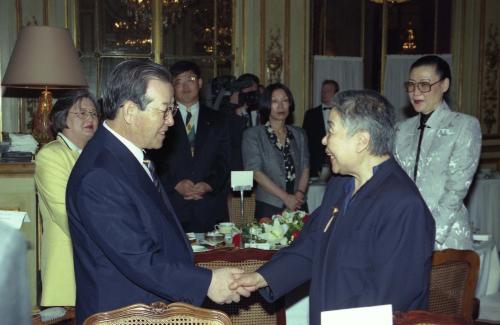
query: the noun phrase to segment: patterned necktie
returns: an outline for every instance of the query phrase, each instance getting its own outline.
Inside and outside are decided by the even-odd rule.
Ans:
[[[148,156],[146,153],[144,156],[143,164],[146,166],[150,173],[153,183],[158,190],[159,192],[160,190],[160,184],[158,176],[156,172],[156,170],[155,166],[153,162]]]
[[[195,133],[194,124],[192,120],[192,113],[190,112],[190,108],[185,109],[187,112],[185,126],[186,124],[186,132],[191,148],[191,153],[193,157],[194,155],[194,147]]]

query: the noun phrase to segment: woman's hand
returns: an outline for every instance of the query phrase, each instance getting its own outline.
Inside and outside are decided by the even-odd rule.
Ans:
[[[305,197],[303,193],[299,191],[297,191],[294,195],[297,202],[296,210],[297,209],[301,209],[299,208],[303,205]]]
[[[295,196],[296,195],[288,194],[287,194],[284,200],[283,200],[286,207],[290,210],[296,210],[298,202]]]

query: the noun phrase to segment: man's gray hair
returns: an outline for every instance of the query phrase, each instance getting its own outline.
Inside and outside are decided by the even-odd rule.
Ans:
[[[395,118],[394,109],[391,103],[383,96],[377,92],[372,90],[346,90],[336,94],[333,100],[334,104],[333,108],[338,112],[341,120],[349,135],[351,136],[360,131],[368,132],[370,136],[369,150],[372,155],[379,156],[392,153],[394,144],[395,134]]]

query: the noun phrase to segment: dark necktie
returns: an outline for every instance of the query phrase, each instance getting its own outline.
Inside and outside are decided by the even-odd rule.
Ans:
[[[426,123],[431,114],[425,115],[421,114],[420,119],[420,125],[418,128],[420,131],[416,156],[416,158],[413,175],[413,180],[416,181],[418,168],[420,153],[421,149],[421,145],[425,128],[429,128],[428,127],[425,123]]]
[[[331,110],[331,107],[323,107],[323,110]]]
[[[143,163],[148,169],[151,175],[151,176],[153,183],[158,190],[159,192],[160,190],[160,184],[158,176],[156,172],[156,169],[154,163],[145,153]]]

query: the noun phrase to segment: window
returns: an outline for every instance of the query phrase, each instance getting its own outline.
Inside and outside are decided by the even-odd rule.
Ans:
[[[222,74],[231,74],[232,66],[232,0],[78,0],[78,39],[77,46],[80,50],[82,63],[92,92],[100,97],[109,72],[121,61],[133,58],[153,58],[155,51],[159,51],[162,63],[167,67],[178,60],[192,60],[200,65],[205,83],[215,76]],[[162,36],[157,39],[153,38],[152,29],[157,23],[161,24]],[[154,4],[161,4],[161,22],[157,22],[153,10]]]

